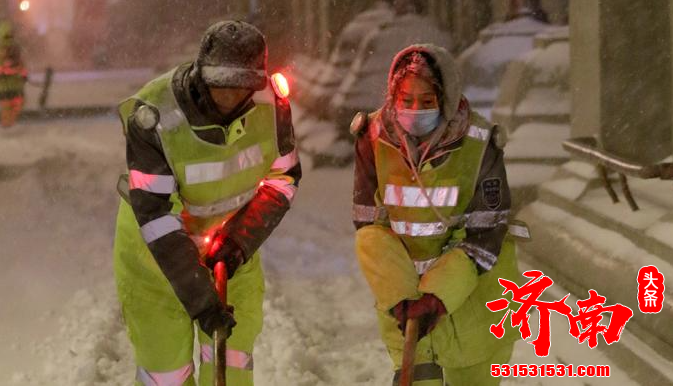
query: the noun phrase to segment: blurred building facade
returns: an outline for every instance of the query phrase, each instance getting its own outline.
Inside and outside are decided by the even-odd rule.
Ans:
[[[568,17],[568,0],[391,0],[385,1],[392,4],[407,3],[417,12],[432,17],[441,27],[449,32],[454,43],[453,51],[457,54],[477,40],[479,32],[492,22],[507,20],[516,9],[527,6],[542,10],[552,24],[566,24]],[[289,27],[294,29],[297,42],[306,52],[315,57],[326,59],[341,29],[359,13],[381,0],[341,0],[337,2],[326,0],[290,0],[292,22]],[[264,0],[257,0],[263,4]]]
[[[17,39],[25,54],[27,65],[32,69],[44,66],[48,63],[61,67],[73,62],[73,51],[69,41],[73,23],[75,0],[65,0],[56,2],[47,0],[30,0],[26,1],[10,0],[4,0],[4,15],[14,23]]]
[[[149,51],[168,56],[197,38],[209,23],[216,20],[230,18],[248,20],[259,26],[268,37],[270,45],[270,63],[280,65],[288,61],[292,53],[301,52],[315,58],[327,59],[343,27],[359,13],[381,0],[291,0],[287,1],[269,0],[235,0],[224,2],[215,2],[208,0],[190,0],[189,5],[179,0],[28,0],[30,8],[24,12],[19,9],[22,0],[1,0],[0,13],[14,20],[19,27],[20,34],[26,42],[29,56],[36,56],[37,62],[52,62],[56,67],[128,64],[136,65],[146,59],[133,57]],[[492,22],[506,20],[518,3],[543,9],[551,22],[560,23],[567,19],[567,0],[384,0],[399,7],[412,7],[416,12],[429,15],[436,20],[440,27],[450,32],[454,43],[454,53],[458,53],[476,40],[480,30]],[[161,45],[171,47],[163,53]]]

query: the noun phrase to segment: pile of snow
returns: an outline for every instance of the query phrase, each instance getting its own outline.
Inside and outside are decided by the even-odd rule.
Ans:
[[[308,112],[300,106],[293,104],[293,116],[298,117],[295,121],[294,128],[295,136],[299,147],[305,156],[304,161],[308,162],[312,165],[326,164],[341,165],[347,164],[353,158],[353,145],[350,133],[340,130],[338,126],[332,121],[322,119],[313,114]]]
[[[458,61],[462,74],[466,97],[475,105],[486,106],[491,106],[496,99],[499,85],[507,66],[510,62],[533,48],[533,36],[547,29],[549,25],[538,21],[530,17],[525,16],[506,22],[495,23],[482,30],[477,41],[460,54]]]
[[[331,71],[329,63],[319,59],[315,59],[299,53],[292,61],[288,70],[290,77],[290,84],[292,93],[291,98],[294,101],[307,106],[311,106],[312,102],[311,90],[315,82],[323,73]]]
[[[63,305],[61,316],[53,321],[59,326],[56,333],[33,346],[33,350],[47,355],[42,367],[33,372],[15,372],[10,380],[17,385],[42,385],[46,384],[59,385],[122,385],[130,383],[130,374],[134,374],[135,366],[132,360],[133,353],[120,317],[116,296],[112,282],[108,281],[103,285],[93,288],[82,289],[76,292],[70,301]]]
[[[357,111],[374,111],[382,105],[386,88],[388,72],[393,58],[402,49],[412,44],[419,43],[431,43],[450,50],[452,46],[451,39],[448,32],[441,30],[431,18],[414,14],[405,14],[394,19],[378,30],[374,30],[364,37],[353,62],[347,74],[332,100],[330,108],[335,118],[345,113],[349,120],[353,113]]]
[[[570,123],[570,96],[569,31],[568,27],[553,27],[535,37],[535,48],[513,61],[508,65],[502,81],[499,94],[492,112],[493,119],[502,124],[513,132],[524,122]]]
[[[124,142],[116,118],[69,120],[20,125],[0,133],[0,185],[6,193],[0,221],[3,268],[0,280],[0,308],[4,310],[0,333],[8,338],[0,355],[0,385],[126,385],[131,383],[135,373],[132,351],[119,312],[111,265],[117,197],[115,190],[116,177],[124,167]],[[255,350],[257,385],[353,385],[388,384],[392,375],[391,364],[379,339],[372,297],[358,269],[353,252],[353,233],[349,209],[352,174],[348,171],[323,169],[320,173],[311,173],[309,169],[297,196],[296,205],[263,250],[267,282],[264,328]]]
[[[480,38],[485,40],[500,36],[531,36],[536,34],[549,27],[549,24],[543,23],[525,14],[515,19],[504,22],[496,22],[486,28],[480,32]]]
[[[359,47],[366,35],[378,30],[386,23],[393,19],[394,14],[389,4],[379,0],[371,7],[355,16],[352,21],[345,26],[338,37],[326,68],[317,75],[301,102],[308,107],[320,117],[325,117],[327,108],[336,88],[340,85],[353,61]]]
[[[69,384],[80,384],[98,362],[88,362],[91,352],[114,351],[115,344],[106,340],[116,321],[114,307],[110,308],[113,293],[97,294],[99,283],[111,283],[111,249],[117,200],[115,189],[117,176],[123,169],[123,139],[115,118],[98,118],[74,121],[55,120],[32,124],[22,124],[0,132],[0,187],[5,193],[1,212],[0,240],[3,269],[0,275],[0,309],[5,310],[0,328],[0,335],[7,337],[12,350],[0,352],[0,384],[8,384],[12,378],[21,384]],[[80,341],[66,339],[79,329],[85,334]],[[106,308],[96,309],[99,299],[105,299]],[[105,364],[106,371],[116,371]],[[64,380],[53,383],[51,379]],[[101,339],[92,339],[99,334]],[[101,359],[108,354],[94,358]]]
[[[505,156],[508,161],[518,161],[525,160],[532,161],[536,160],[545,161],[553,161],[557,160],[557,163],[567,160],[569,156],[562,146],[563,141],[570,137],[570,126],[567,124],[557,124],[538,122],[522,124],[514,133],[509,135],[508,141],[505,150]]]

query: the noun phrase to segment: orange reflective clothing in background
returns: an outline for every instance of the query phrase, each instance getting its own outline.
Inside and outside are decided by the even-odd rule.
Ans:
[[[24,87],[27,80],[27,71],[22,62],[18,45],[13,41],[13,29],[10,23],[6,21],[1,21],[0,26],[0,122],[4,128],[14,125],[23,107],[24,101]]]

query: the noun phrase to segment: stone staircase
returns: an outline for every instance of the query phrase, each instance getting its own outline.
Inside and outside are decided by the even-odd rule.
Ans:
[[[632,308],[634,315],[627,325],[625,333],[629,338],[607,347],[605,353],[630,371],[635,379],[644,384],[673,384],[673,329],[670,322],[673,316],[673,285],[669,283],[666,289],[663,310],[657,314],[644,314],[639,311],[637,301],[637,273],[642,266],[655,265],[667,278],[673,278],[673,202],[670,181],[629,179],[629,186],[641,210],[633,212],[625,202],[613,203],[602,185],[593,165],[577,161],[570,161],[558,167],[553,177],[539,186],[537,200],[521,209],[517,218],[526,221],[531,229],[533,241],[520,245],[525,263],[544,272],[581,299],[586,299],[590,288],[607,298],[605,306],[620,303]],[[615,179],[613,186],[619,187]]]

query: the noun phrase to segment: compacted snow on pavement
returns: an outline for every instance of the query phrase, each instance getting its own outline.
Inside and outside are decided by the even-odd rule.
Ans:
[[[3,266],[0,278],[3,294],[0,298],[1,320],[0,384],[41,385],[127,385],[132,383],[134,372],[131,349],[119,316],[112,271],[112,248],[117,201],[116,178],[124,168],[124,140],[115,117],[77,119],[23,124],[0,132],[0,185],[5,198],[0,215],[0,241]],[[375,384],[388,383],[391,376],[385,350],[378,338],[372,300],[353,255],[353,230],[350,219],[351,172],[346,169],[324,169],[317,173],[307,170],[293,208],[264,248],[263,256],[267,278],[267,296],[265,302],[265,327],[255,350],[255,378],[259,385],[300,385]]]
[[[118,174],[124,170],[124,139],[116,117],[106,117],[22,123],[10,129],[0,131],[0,188],[3,193],[0,220],[0,313],[0,385],[132,385],[134,375],[133,354],[120,318],[112,272],[112,248],[118,199],[115,187]],[[389,385],[393,369],[378,335],[372,296],[358,269],[353,250],[354,230],[350,221],[352,168],[311,170],[308,161],[294,206],[262,250],[267,282],[264,328],[254,351],[256,385]],[[609,364],[598,352],[568,341],[567,323],[552,319],[552,354],[546,358],[535,358],[532,346],[520,341],[511,363],[540,363]],[[566,379],[557,384],[632,384],[614,365],[611,379]],[[543,385],[553,380],[541,378],[507,379],[503,384]]]

